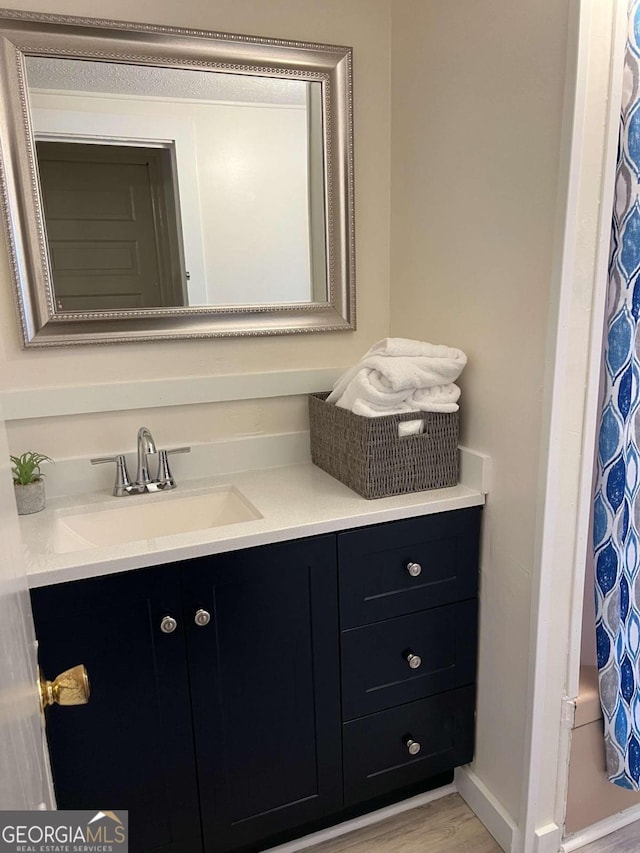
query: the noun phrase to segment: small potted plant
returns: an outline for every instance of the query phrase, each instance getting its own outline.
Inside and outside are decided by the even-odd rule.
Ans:
[[[45,455],[31,450],[19,456],[10,456],[18,514],[23,515],[34,513],[43,510],[45,506],[45,496],[43,475],[40,469],[41,463],[54,461]]]

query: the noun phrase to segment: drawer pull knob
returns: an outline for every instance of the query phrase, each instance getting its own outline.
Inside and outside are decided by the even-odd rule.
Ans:
[[[171,633],[175,631],[177,627],[177,621],[172,617],[166,614],[161,621],[160,627],[162,632],[167,634]]]
[[[422,664],[422,660],[420,656],[409,651],[406,655],[406,659],[410,668],[415,670],[419,668]]]
[[[413,562],[409,562],[406,567],[409,575],[414,578],[420,576],[422,572],[422,567],[419,563]]]
[[[194,620],[196,625],[203,627],[210,623],[210,613],[204,609],[200,609],[195,613]]]
[[[413,756],[417,755],[421,749],[421,744],[409,737],[405,740],[405,744],[410,755]]]

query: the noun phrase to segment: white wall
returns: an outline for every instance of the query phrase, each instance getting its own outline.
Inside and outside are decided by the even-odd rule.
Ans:
[[[13,303],[4,240],[0,240],[0,388],[37,388],[64,385],[117,382],[123,379],[151,380],[165,377],[204,376],[315,367],[343,367],[354,361],[376,340],[387,334],[389,326],[390,56],[389,0],[246,0],[184,0],[178,6],[168,0],[112,0],[106,4],[90,0],[6,0],[5,7],[54,13],[111,18],[298,40],[353,45],[354,55],[356,229],[358,330],[354,332],[253,339],[195,341],[29,351],[22,351]],[[145,411],[145,421],[162,444],[192,442],[195,432],[204,433],[209,423],[219,436],[243,434],[247,431],[287,432],[306,422],[306,398],[298,397],[285,403],[278,399],[241,404],[247,418],[237,419],[237,405],[221,403],[206,407],[180,407],[181,418],[167,410]],[[101,414],[75,418],[63,430],[47,419],[30,425],[29,441],[52,455],[73,456],[80,442],[88,454],[98,454],[122,445],[133,446],[129,414],[110,416],[108,428]],[[25,449],[22,423],[9,424],[9,441],[13,451]],[[49,436],[56,434],[55,449],[49,447]]]
[[[491,455],[495,474],[484,518],[481,583],[481,628],[475,773],[516,823],[519,819],[524,756],[530,614],[549,289],[551,276],[567,38],[567,1],[442,3],[437,0],[394,0],[392,27],[392,255],[391,332],[461,347],[470,358],[462,380],[462,442]]]
[[[202,227],[205,234],[206,272],[209,292],[217,303],[234,304],[311,301],[311,282],[307,158],[307,114],[304,108],[284,107],[219,105],[195,123],[197,151],[208,152],[198,165],[201,188]]]

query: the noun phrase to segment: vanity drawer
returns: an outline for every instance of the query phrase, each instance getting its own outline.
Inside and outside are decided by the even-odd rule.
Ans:
[[[474,597],[477,591],[480,508],[476,507],[355,530],[338,535],[340,582],[341,626],[350,628]]]
[[[476,664],[477,601],[473,599],[453,605],[446,606],[342,632],[342,687],[343,719],[348,720],[475,682]]]
[[[343,725],[344,791],[346,807],[419,782],[424,779],[470,761],[473,756],[474,726],[474,687],[468,686],[352,721]],[[410,741],[421,747],[415,756],[409,753]]]

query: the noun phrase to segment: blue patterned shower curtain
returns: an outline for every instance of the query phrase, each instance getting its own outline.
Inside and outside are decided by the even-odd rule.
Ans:
[[[609,270],[607,329],[604,352],[603,399],[598,446],[594,521],[596,633],[601,705],[603,709],[607,770],[610,781],[626,789],[640,791],[640,351],[640,0],[632,0],[629,5],[629,33],[627,43]]]

